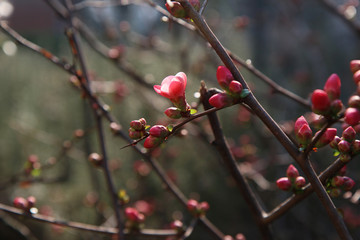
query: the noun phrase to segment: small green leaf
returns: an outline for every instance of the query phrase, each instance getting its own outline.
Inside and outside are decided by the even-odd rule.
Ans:
[[[190,112],[191,116],[192,115],[197,113],[197,110],[195,109],[191,109]]]
[[[151,126],[150,125],[146,125],[145,128],[145,130],[149,129]]]
[[[33,169],[31,172],[32,177],[36,177],[40,176],[41,172],[41,170],[39,169]]]
[[[247,97],[250,93],[250,90],[248,89],[243,89],[240,94],[240,97],[243,98]]]
[[[340,152],[336,150],[335,150],[333,154],[333,156],[337,157],[338,156],[340,155]]]
[[[173,131],[173,125],[168,125],[167,128],[168,131],[171,132]]]

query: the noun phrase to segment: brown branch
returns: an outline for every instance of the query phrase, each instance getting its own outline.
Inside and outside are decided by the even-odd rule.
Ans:
[[[280,204],[270,212],[266,214],[264,218],[264,222],[270,223],[273,222],[280,217],[297,204],[306,198],[312,193],[315,191],[311,185],[312,184],[308,184],[303,188],[303,192],[298,194],[295,194],[290,197]],[[333,163],[325,170],[319,175],[319,178],[323,185],[325,185],[327,179],[328,179],[334,176],[345,164],[344,162],[343,162],[339,159],[338,159]]]
[[[229,172],[235,181],[247,204],[248,205],[264,239],[272,239],[272,237],[268,224],[264,224],[263,219],[265,213],[260,204],[257,198],[244,177],[241,173],[235,160],[229,148],[222,131],[219,120],[215,112],[214,112],[207,115],[209,119],[210,123],[215,139],[213,144],[217,149],[223,160]],[[204,83],[203,82],[200,90],[201,96],[201,100],[205,110],[212,108],[207,100],[211,97],[208,93]]]
[[[0,210],[8,213],[12,215],[15,215],[31,219],[37,221],[75,229],[90,232],[109,235],[113,235],[117,233],[119,229],[114,228],[98,226],[77,222],[67,221],[55,219],[54,217],[42,215],[43,214],[31,214],[22,210],[0,203]],[[128,230],[124,230],[124,235],[132,235],[151,238],[163,238],[174,237],[178,235],[177,231],[173,230],[167,230],[147,229],[143,229],[136,232],[129,232]]]

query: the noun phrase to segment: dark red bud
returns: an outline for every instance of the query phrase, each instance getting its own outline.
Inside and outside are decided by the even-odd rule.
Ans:
[[[291,189],[292,185],[291,181],[287,177],[283,177],[279,179],[276,182],[278,188],[284,191],[289,191]]]

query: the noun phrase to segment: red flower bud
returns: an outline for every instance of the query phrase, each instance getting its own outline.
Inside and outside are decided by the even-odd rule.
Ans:
[[[333,177],[331,181],[331,185],[334,187],[339,187],[343,185],[344,184],[344,180],[342,176],[337,176]]]
[[[199,211],[203,214],[207,211],[208,211],[208,210],[210,207],[208,203],[209,202],[204,201],[204,202],[199,203],[198,207]]]
[[[348,102],[349,106],[355,108],[360,108],[360,96],[358,95],[353,95],[349,98]]]
[[[336,136],[337,130],[336,128],[327,128],[323,135],[320,138],[315,145],[315,147],[319,148],[324,146],[328,144],[332,141],[333,141],[334,137]],[[314,135],[316,136],[320,131],[319,131]]]
[[[340,96],[340,91],[341,83],[340,79],[337,74],[332,74],[327,80],[324,87],[324,90],[328,95],[331,100],[338,99]]]
[[[356,71],[353,75],[353,79],[356,85],[357,84],[360,82],[360,70]]]
[[[356,108],[349,107],[351,108],[347,108],[345,112],[345,122],[352,126],[357,125],[359,123],[360,119],[360,111]]]
[[[145,135],[145,131],[139,131],[132,129],[134,128],[129,128],[128,133],[129,131],[129,137],[132,139],[139,139]]]
[[[149,132],[150,136],[161,138],[165,138],[168,133],[168,129],[165,126],[161,125],[154,125],[154,126],[150,128]]]
[[[229,85],[234,78],[232,74],[228,68],[224,66],[219,66],[216,73],[217,80],[220,86],[224,89],[228,89]]]
[[[138,120],[134,120],[130,122],[130,127],[134,129],[135,130],[140,131],[144,129],[146,127]]]
[[[311,141],[312,137],[312,131],[309,126],[310,125],[304,124],[299,130],[296,135],[297,139],[302,146],[304,147]]]
[[[30,196],[26,199],[28,204],[28,209],[29,209],[34,207],[36,202],[36,198],[34,196]]]
[[[138,217],[139,213],[135,208],[127,207],[125,210],[125,215],[128,220],[134,221],[134,222],[138,220]]]
[[[187,203],[187,209],[191,212],[193,212],[197,210],[198,203],[199,202],[193,199],[189,199]]]
[[[332,101],[331,104],[330,109],[331,107],[331,113],[335,115],[339,113],[343,108],[343,104],[341,100],[340,99],[336,99]]]
[[[349,177],[345,176],[343,177],[344,181],[343,188],[345,191],[349,191],[353,188],[355,184],[354,180]]]
[[[317,113],[323,115],[327,113],[329,111],[330,107],[330,100],[328,95],[325,91],[318,89],[314,91],[311,98],[312,105],[312,109],[314,113]]]
[[[25,198],[21,197],[16,197],[13,201],[13,206],[19,209],[26,210],[28,209],[28,202]]]
[[[179,18],[188,18],[188,14],[187,16],[186,12],[182,6],[179,2],[175,2],[173,1],[169,4],[167,3],[165,4],[166,8],[172,16]]]
[[[351,156],[350,155],[346,153],[342,153],[340,156],[340,160],[345,163],[349,162],[351,160]]]
[[[286,174],[289,179],[294,179],[298,177],[299,175],[299,173],[295,166],[294,167],[291,163],[287,169]]]
[[[99,167],[101,166],[103,162],[103,158],[100,154],[96,153],[91,153],[88,158],[89,162],[92,163],[95,167]]]
[[[151,136],[151,135],[147,137],[144,142],[144,147],[148,149],[154,148],[160,145],[164,140],[164,139],[157,137]]]
[[[355,140],[352,144],[352,155],[356,155],[356,154],[360,153],[360,140]]]
[[[345,165],[338,171],[338,175],[343,176],[346,174],[347,169],[347,165]]]
[[[283,177],[279,179],[276,182],[278,188],[284,191],[289,191],[291,189],[292,185],[291,181],[287,177]]]
[[[306,185],[306,181],[304,177],[300,176],[298,176],[295,180],[294,185],[296,189],[300,189],[304,187]]]
[[[211,106],[218,108],[227,107],[225,106],[230,106],[232,103],[232,98],[225,93],[218,93],[210,97],[209,102]]]
[[[234,94],[239,95],[243,89],[243,87],[241,83],[235,80],[233,81],[231,81],[229,85],[229,89],[230,93]]]
[[[164,113],[170,118],[174,119],[178,119],[182,117],[181,112],[183,112],[179,109],[175,107],[171,107],[167,109],[166,109]]]
[[[341,138],[337,136],[333,137],[335,138],[330,142],[330,147],[334,149],[338,150],[338,144],[341,140]]]
[[[342,136],[343,139],[351,143],[352,142],[355,140],[356,134],[355,130],[350,126],[348,127],[343,131]]]
[[[296,135],[297,133],[303,125],[309,125],[304,116],[299,117],[296,121],[294,127],[294,131]]]
[[[360,60],[353,60],[351,61],[350,62],[350,69],[352,73],[354,73],[358,71],[359,69],[360,71]]]
[[[173,221],[170,225],[171,229],[179,230],[183,230],[183,224],[180,220],[177,220]]]

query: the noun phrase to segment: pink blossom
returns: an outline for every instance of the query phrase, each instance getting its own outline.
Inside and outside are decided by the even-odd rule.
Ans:
[[[173,76],[169,76],[164,79],[163,80],[161,84],[162,85],[156,85],[154,86],[154,90],[159,94],[171,100],[186,96],[185,95],[185,90],[187,82],[187,77],[185,73],[181,72],[180,72]]]
[[[330,99],[338,99],[340,95],[341,80],[337,74],[331,74],[329,78],[327,80],[324,87],[324,90],[328,95]]]

